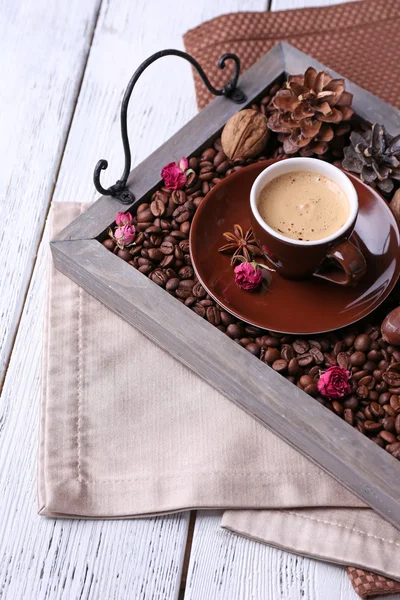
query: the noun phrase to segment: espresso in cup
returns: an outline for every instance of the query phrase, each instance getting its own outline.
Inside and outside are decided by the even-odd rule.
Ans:
[[[258,196],[257,205],[260,216],[272,229],[284,236],[299,241],[309,241],[322,240],[334,234],[341,229],[349,218],[350,212],[350,205],[346,194],[338,184],[327,176],[311,171],[302,170],[284,173],[269,181],[261,190]]]
[[[250,221],[255,238],[268,264],[283,277],[300,280],[312,276],[324,279],[339,285],[349,286],[356,285],[366,271],[366,261],[357,245],[350,241],[358,214],[358,199],[356,190],[350,178],[341,170],[327,162],[312,158],[297,157],[279,160],[269,165],[258,175],[250,190]]]

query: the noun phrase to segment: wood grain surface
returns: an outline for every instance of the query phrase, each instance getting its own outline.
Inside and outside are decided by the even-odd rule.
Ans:
[[[0,288],[8,292],[0,294],[0,389],[13,343],[49,205],[54,191],[54,187],[78,96],[101,0],[72,0],[68,2],[43,0],[14,2],[7,0],[1,3],[0,32],[1,47],[0,78],[2,83],[0,87],[0,154],[1,158],[0,181],[0,254],[1,258]]]
[[[48,240],[47,229],[36,260],[44,220],[53,189],[55,201],[96,199],[91,177],[96,160],[105,156],[110,162],[105,184],[111,184],[120,174],[123,157],[119,137],[118,106],[126,82],[138,64],[151,53],[165,47],[183,48],[181,37],[185,31],[216,15],[239,10],[266,10],[267,0],[200,0],[191,4],[178,0],[163,3],[158,0],[103,0],[95,31],[96,6],[91,0],[61,2],[3,0],[0,22],[2,84],[0,94],[2,132],[10,132],[0,139],[2,162],[0,181],[2,194],[0,235],[2,254],[0,274],[2,286],[0,347],[6,359],[13,350],[0,402],[0,499],[2,519],[0,526],[0,596],[1,600],[156,599],[168,600],[178,597],[187,534],[188,514],[135,521],[69,521],[38,518],[36,510],[36,454],[39,414],[40,357],[43,327],[46,262],[44,253]],[[226,533],[219,528],[220,514],[201,512],[197,516],[185,595],[192,600],[219,600],[266,599],[356,600],[343,568],[305,559]],[[129,114],[133,166],[141,161],[197,113],[190,67],[176,60],[174,68],[155,67],[143,78]],[[271,0],[276,10],[313,4],[313,0]],[[17,221],[24,226],[12,229],[12,244],[4,231]],[[81,90],[73,77],[79,72],[84,75]],[[32,83],[23,95],[23,81]],[[16,162],[23,155],[24,171]],[[62,128],[56,118],[62,114],[64,119]],[[69,100],[69,122],[65,114]],[[7,276],[3,269],[7,255]]]

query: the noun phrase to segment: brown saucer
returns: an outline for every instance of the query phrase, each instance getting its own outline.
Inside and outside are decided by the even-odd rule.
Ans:
[[[223,233],[232,229],[236,222],[246,229],[250,227],[249,213],[250,209],[249,197],[252,184],[261,171],[275,160],[268,160],[239,170],[216,185],[207,195],[197,210],[191,226],[190,249],[193,266],[201,283],[212,297],[225,309],[241,320],[261,328],[283,333],[302,334],[321,333],[348,325],[367,315],[381,304],[393,288],[400,273],[399,246],[400,236],[397,222],[387,203],[378,193],[354,176],[349,174],[359,196],[359,213],[352,238],[362,250],[367,262],[367,273],[355,288],[346,288],[314,277],[303,281],[291,281],[283,278],[274,272],[270,283],[253,292],[242,290],[235,284],[233,269],[230,265],[230,256],[218,252],[218,248],[224,244]]]

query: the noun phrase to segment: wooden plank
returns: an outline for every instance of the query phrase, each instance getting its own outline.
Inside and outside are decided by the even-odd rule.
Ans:
[[[52,242],[53,257],[56,267],[145,334],[152,340],[202,377],[241,408],[320,466],[363,500],[381,516],[400,529],[400,478],[395,476],[400,472],[400,465],[394,458],[302,391],[256,358],[209,323],[192,312],[138,271],[108,251],[96,239]]]
[[[186,583],[185,600],[195,600],[211,598],[215,600],[231,600],[253,598],[260,600],[299,600],[303,598],[310,600],[352,600],[358,599],[343,568],[295,555],[239,536],[220,528],[221,511],[199,511],[195,525],[191,554]]]
[[[0,521],[0,597],[8,600],[35,599],[39,600],[112,598],[116,600],[131,598],[152,598],[162,600],[178,596],[189,518],[189,512],[152,519],[108,521],[80,521],[42,518],[37,515],[37,451],[41,389],[41,353],[44,319],[46,272],[48,261],[48,232],[46,228],[28,294],[0,403]]]
[[[15,600],[35,598],[42,600],[104,598],[116,600],[152,598],[162,600],[177,598],[187,533],[188,513],[155,519],[110,521],[78,521],[45,519],[36,515],[36,453],[38,433],[41,340],[43,327],[44,287],[47,271],[41,246],[2,394],[0,421],[0,499],[3,518],[0,525],[0,597]],[[181,37],[186,30],[225,11],[243,9],[253,10],[263,8],[264,0],[215,0],[211,3],[195,3],[190,9],[180,0],[155,5],[147,0],[112,0],[103,3],[73,122],[68,138],[54,196],[57,201],[96,198],[91,175],[96,161],[103,155],[110,159],[110,180],[118,177],[122,159],[117,118],[119,101],[125,84],[137,64],[153,52],[163,47],[183,47]],[[129,120],[133,143],[133,162],[138,163],[197,112],[190,66],[167,68],[163,64],[141,82]],[[72,44],[79,49],[78,33],[82,36],[81,3],[75,0],[62,7],[67,17],[54,23],[52,35],[67,47]],[[32,46],[32,22],[28,20],[25,27],[22,17],[0,42],[12,37],[11,44],[24,50],[24,61],[30,65],[44,49]],[[16,227],[12,221],[13,244],[9,251],[28,252],[24,241],[36,221],[31,215],[27,215],[27,225]],[[39,148],[35,155],[35,173],[47,173],[52,164],[48,155]],[[37,0],[26,13],[26,19],[33,12],[37,16],[36,29],[45,37],[44,25],[40,21],[44,0]],[[76,59],[65,56],[63,62],[54,68],[53,78],[64,73],[68,66],[75,73],[80,66]],[[43,182],[39,192],[28,194],[32,209],[39,215],[45,189]],[[26,139],[26,121],[14,130],[9,138],[22,147]],[[44,132],[53,151],[58,139],[51,120]],[[51,87],[39,81],[39,75],[47,76],[46,60],[36,63],[37,87]],[[75,17],[79,20],[67,38],[62,29],[63,21]],[[23,182],[33,175],[32,164],[27,164]],[[5,303],[12,299],[7,279]],[[8,2],[14,12],[25,4]],[[16,290],[21,289],[21,284],[10,279]],[[64,93],[67,99],[70,90],[66,81]],[[35,97],[33,82],[29,102]],[[55,9],[46,4],[46,8],[52,15]],[[59,99],[61,114],[66,108]],[[48,244],[47,230],[42,244]],[[50,171],[54,183],[57,173]],[[19,225],[23,215],[18,213]]]
[[[8,292],[0,294],[0,389],[14,339],[54,186],[81,82],[101,0],[77,0],[50,2],[46,0],[22,0],[15,2],[9,0],[2,3],[2,17],[0,21],[1,58],[0,77],[2,84],[0,88],[0,143],[1,169],[0,182],[1,212],[0,251],[2,265],[0,272],[0,288]]]

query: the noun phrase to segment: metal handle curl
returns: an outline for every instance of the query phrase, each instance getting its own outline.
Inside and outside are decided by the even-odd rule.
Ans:
[[[137,81],[146,68],[161,57],[172,55],[180,57],[188,61],[196,70],[205,85],[210,92],[216,96],[226,96],[236,103],[242,103],[246,100],[246,96],[237,86],[240,70],[240,60],[238,56],[232,53],[227,53],[221,56],[218,61],[218,68],[224,69],[227,60],[232,60],[235,64],[233,77],[220,89],[215,88],[210,82],[203,69],[199,63],[190,55],[185,52],[174,49],[170,49],[157,52],[144,61],[137,69],[129,82],[122,101],[120,117],[121,127],[121,133],[125,158],[125,163],[124,170],[120,179],[113,185],[107,189],[102,186],[100,182],[100,175],[102,171],[108,168],[108,161],[104,159],[99,160],[94,171],[93,180],[97,191],[103,195],[116,197],[121,203],[128,204],[134,202],[134,195],[126,187],[126,185],[131,167],[131,154],[127,128],[127,114],[130,98],[134,87]]]

